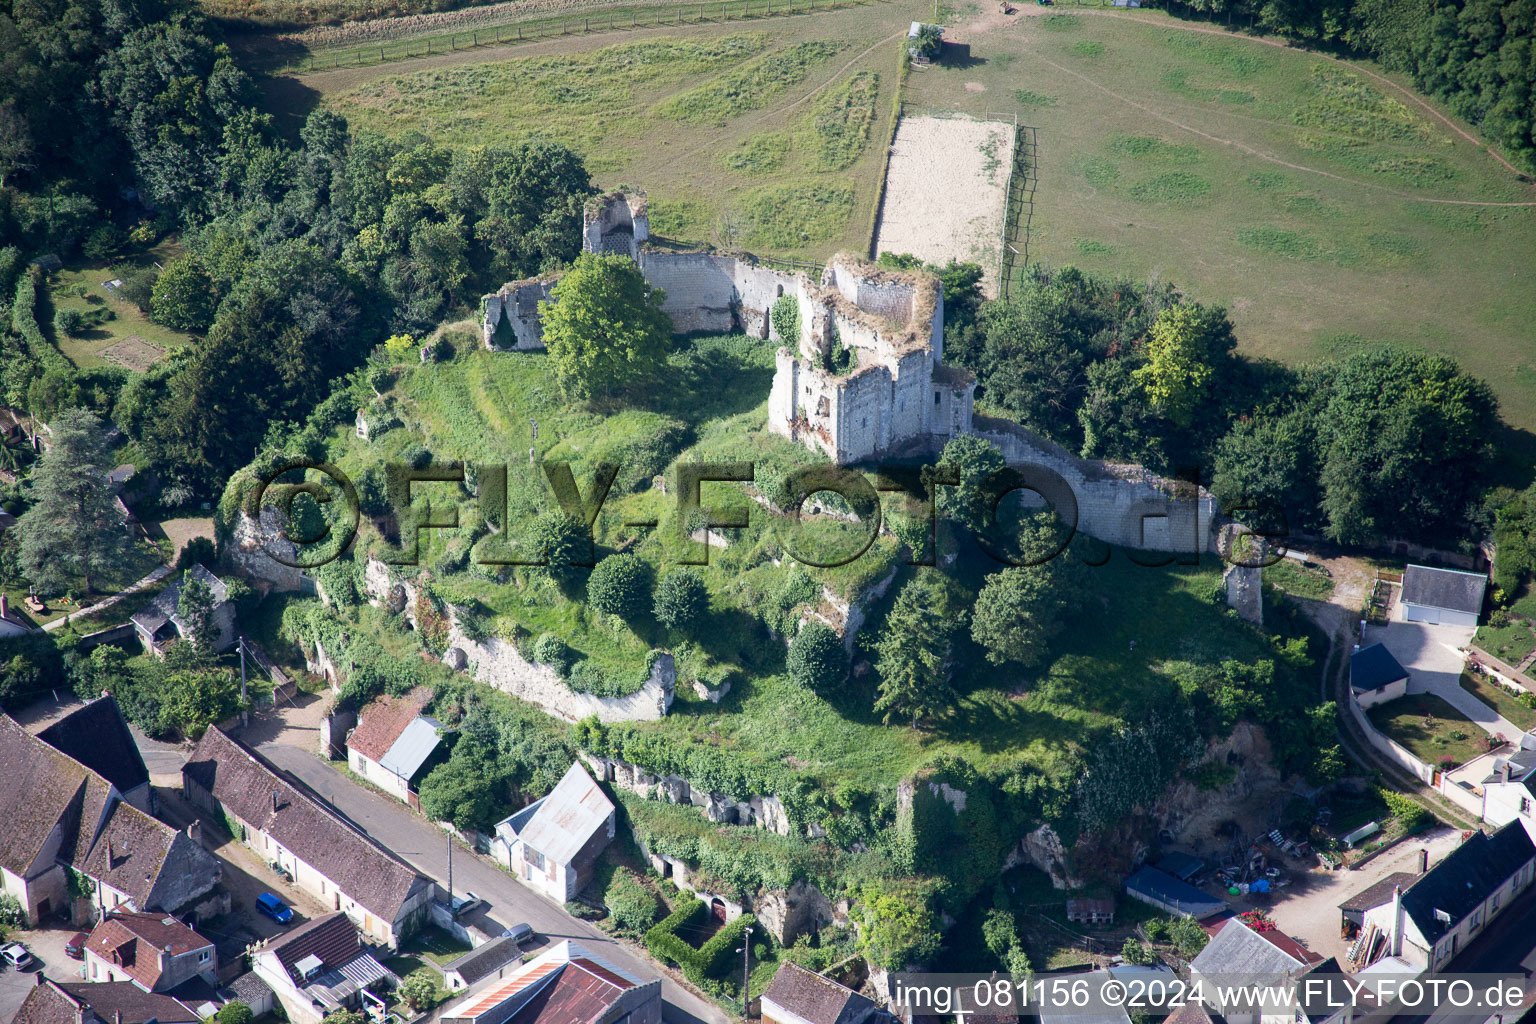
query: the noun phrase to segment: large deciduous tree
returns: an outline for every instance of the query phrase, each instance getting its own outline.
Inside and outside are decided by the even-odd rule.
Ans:
[[[33,582],[51,592],[66,589],[74,579],[80,579],[89,594],[97,578],[120,561],[128,544],[125,517],[107,477],[113,466],[102,421],[92,412],[69,408],[51,422],[52,443],[39,460],[30,477],[32,506],[18,519],[21,566]]]
[[[662,309],[664,294],[647,283],[633,259],[615,253],[583,253],[552,291],[552,301],[539,303],[544,339],[561,388],[568,396],[584,398],[621,394],[654,377],[670,349],[671,320]]]

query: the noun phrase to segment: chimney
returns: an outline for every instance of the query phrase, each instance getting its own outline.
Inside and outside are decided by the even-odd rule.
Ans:
[[[109,839],[107,845],[107,865],[109,869],[113,867],[115,862],[114,851],[112,840]]]
[[[279,795],[278,791],[274,790],[272,792],[272,809],[275,814],[279,808]]]
[[[115,1010],[113,1016],[114,1024],[122,1024],[122,1015],[121,1010]]]
[[[1428,852],[1427,848],[1420,848],[1418,851],[1418,874],[1422,875],[1427,872],[1428,864]]]
[[[3,590],[0,590],[0,619],[5,619],[9,617],[9,613],[8,600]]]
[[[1388,938],[1387,949],[1387,955],[1396,956],[1401,955],[1405,913],[1402,904],[1402,886],[1394,886],[1393,898],[1392,933]]]
[[[38,986],[42,986],[45,982],[45,972],[41,969],[37,972],[35,984]]]
[[[187,829],[187,837],[195,843],[200,843],[201,829],[201,824],[199,819],[195,818],[189,822]]]

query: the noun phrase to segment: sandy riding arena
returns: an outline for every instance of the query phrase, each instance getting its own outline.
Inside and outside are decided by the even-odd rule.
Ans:
[[[914,255],[930,263],[942,264],[951,259],[978,262],[987,272],[985,285],[989,294],[995,294],[1014,128],[1011,123],[972,120],[967,117],[904,117],[898,126],[888,168],[877,239],[877,251]]]

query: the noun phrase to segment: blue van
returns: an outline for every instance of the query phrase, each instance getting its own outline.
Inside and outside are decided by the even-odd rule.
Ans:
[[[270,917],[279,924],[288,924],[293,919],[293,912],[286,904],[273,894],[269,892],[263,892],[256,898],[255,903],[258,910]]]

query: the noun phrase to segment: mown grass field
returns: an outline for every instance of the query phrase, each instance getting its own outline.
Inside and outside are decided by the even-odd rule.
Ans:
[[[650,192],[652,234],[685,244],[733,245],[772,255],[819,259],[841,249],[865,250],[891,125],[899,70],[898,45],[909,19],[896,3],[748,22],[618,32],[458,54],[452,58],[312,74],[300,80],[356,125],[392,134],[414,129],[453,146],[498,144],[538,135],[555,139],[582,153],[602,187],[628,184]]]
[[[1485,204],[1536,202],[1536,192],[1411,99],[1340,63],[1315,54],[1207,33],[1154,12],[1046,13],[1031,5],[1011,19],[990,12],[961,21],[949,34],[969,45],[969,58],[910,76],[908,98],[915,103],[956,110],[1018,109],[1021,122],[1038,127],[1038,180],[1029,249],[1030,259],[1177,283],[1190,297],[1230,308],[1245,350],[1294,364],[1386,341],[1448,353],[1494,386],[1507,421],[1528,431],[1536,426],[1536,267],[1536,208]]]
[[[48,313],[60,309],[76,309],[95,322],[77,338],[53,331],[58,348],[76,365],[82,369],[105,365],[121,365],[105,354],[107,349],[129,337],[136,336],[166,352],[185,345],[193,340],[191,336],[153,322],[132,303],[107,291],[102,285],[132,268],[163,264],[174,257],[178,250],[167,242],[148,251],[128,258],[100,263],[73,262],[51,277]],[[111,319],[102,319],[102,310],[110,311]],[[44,327],[45,331],[53,330],[51,324]]]

